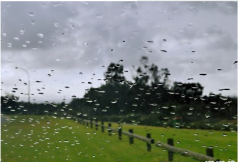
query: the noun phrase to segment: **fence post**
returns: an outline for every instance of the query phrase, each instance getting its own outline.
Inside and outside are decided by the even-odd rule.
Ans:
[[[129,142],[130,144],[134,144],[134,140],[133,136],[129,136]],[[129,132],[133,134],[133,129],[129,129]]]
[[[120,139],[121,141],[122,137],[122,127],[120,125],[118,128],[118,139]]]
[[[174,155],[172,151],[168,151],[168,157],[169,161],[173,161],[173,155]],[[167,140],[168,145],[174,146],[173,141],[173,139],[172,138],[168,138],[168,142]]]
[[[111,123],[109,123],[108,126],[108,133],[111,137],[112,132],[111,127]]]
[[[93,128],[92,118],[90,121],[90,127]]]
[[[209,148],[206,148],[206,152],[207,156],[214,157],[213,151],[213,147],[210,146]]]
[[[95,130],[98,130],[98,120],[96,120],[95,123]]]
[[[104,131],[104,123],[105,122],[101,121],[101,129],[103,133]]]
[[[151,151],[151,143],[149,142],[147,142],[147,151]],[[151,139],[151,134],[149,133],[147,133],[147,138]]]

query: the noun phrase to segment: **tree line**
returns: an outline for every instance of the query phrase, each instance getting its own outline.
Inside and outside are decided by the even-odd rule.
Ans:
[[[27,103],[18,101],[19,98],[13,95],[1,96],[2,114],[32,114],[45,115],[49,114],[58,115],[66,115],[70,114],[84,118],[89,119],[110,120],[120,122],[138,123],[143,124],[163,126],[172,126],[174,121],[179,127],[200,128],[209,128],[213,127],[211,123],[224,120],[237,120],[237,97],[227,97],[220,94],[215,94],[211,93],[207,96],[203,96],[204,87],[199,83],[189,83],[175,82],[170,86],[169,81],[170,71],[166,68],[159,69],[158,65],[148,63],[148,58],[144,56],[140,60],[140,66],[134,69],[136,70],[132,81],[127,80],[123,74],[127,72],[122,64],[121,65],[122,59],[117,63],[110,63],[105,72],[104,75],[105,84],[102,85],[96,88],[92,87],[84,94],[83,98],[73,98],[69,104],[63,103]]]

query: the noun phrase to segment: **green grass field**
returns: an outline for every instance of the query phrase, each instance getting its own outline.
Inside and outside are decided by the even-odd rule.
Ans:
[[[11,122],[2,124],[1,131],[2,131],[1,140],[1,158],[3,162],[31,162],[35,161],[42,162],[59,162],[63,161],[86,162],[138,162],[168,162],[168,155],[166,150],[152,145],[152,151],[148,152],[146,149],[146,143],[135,139],[133,145],[129,145],[128,137],[124,135],[122,140],[118,140],[117,133],[110,136],[107,134],[107,130],[105,128],[105,133],[102,133],[100,128],[96,132],[95,128],[92,129],[68,119],[63,119],[44,116],[18,116],[16,117],[10,116]],[[146,136],[146,133],[151,133],[152,137],[157,141],[166,142],[168,138],[173,138],[175,146],[183,148],[200,153],[205,154],[206,147],[210,146],[214,146],[214,156],[226,161],[230,159],[237,161],[237,132],[210,131],[204,130],[192,130],[152,127],[127,125],[123,125],[123,130],[127,132],[130,128],[134,129],[134,133],[141,135]],[[190,162],[196,160],[176,154],[174,157],[174,161],[183,162]],[[118,124],[113,124],[113,128],[117,128]]]

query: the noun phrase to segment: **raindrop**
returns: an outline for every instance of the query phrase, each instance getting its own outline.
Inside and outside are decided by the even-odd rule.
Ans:
[[[219,89],[219,91],[223,91],[226,90],[224,91],[231,90],[229,88],[225,88],[223,89]]]
[[[44,34],[39,33],[36,35],[41,38],[45,37],[42,35]]]
[[[59,62],[61,60],[59,59],[55,59],[55,61]]]
[[[19,37],[13,37],[15,38],[13,39],[18,41],[19,39]]]
[[[31,16],[35,16],[35,13],[33,12],[28,12],[28,15]]]
[[[102,14],[98,14],[97,16],[96,14],[96,18],[102,19],[103,17],[103,15]]]
[[[110,102],[114,104],[117,103],[117,100],[113,100],[115,101],[112,101]]]
[[[55,28],[56,27],[59,27],[59,23],[54,23]]]
[[[147,43],[153,43],[153,41],[147,41]]]
[[[24,41],[28,44],[30,44],[30,41]]]
[[[20,32],[18,32],[22,35],[26,32],[24,30],[20,30]]]
[[[168,109],[170,107],[165,106],[161,107],[164,109]]]
[[[205,117],[208,118],[211,116],[209,114],[205,114]]]
[[[189,23],[186,25],[190,26],[193,26],[193,23]]]
[[[32,25],[35,25],[36,23],[36,21],[34,20],[32,20],[30,21]]]
[[[198,74],[200,75],[205,76],[208,74],[202,73]]]
[[[22,45],[22,47],[26,48],[28,46],[26,45]]]
[[[222,96],[220,96],[220,99],[223,100],[227,100],[229,98]]]
[[[65,88],[70,88],[67,86],[65,86]]]
[[[160,50],[160,51],[164,52],[168,52],[165,50]]]
[[[235,61],[234,64],[238,63],[238,61]]]
[[[7,47],[11,48],[12,47],[12,43],[7,43]]]

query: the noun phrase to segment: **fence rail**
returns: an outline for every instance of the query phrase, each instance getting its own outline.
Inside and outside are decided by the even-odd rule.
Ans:
[[[168,150],[168,151],[179,154],[186,156],[189,156],[197,160],[202,161],[219,161],[217,160],[213,157],[205,155],[198,153],[197,153],[184,149],[169,145],[170,144],[166,144],[159,141],[157,141],[156,144],[157,147],[161,147]]]
[[[211,147],[207,148],[206,151],[206,155],[198,153],[188,150],[180,148],[173,146],[173,139],[168,139],[168,144],[158,141],[157,140],[155,145],[158,147],[164,148],[164,149],[168,150],[168,159],[169,161],[173,161],[173,157],[174,153],[179,154],[193,158],[200,161],[220,161],[220,160],[213,157],[213,148]],[[147,137],[144,137],[133,133],[133,129],[130,129],[129,132],[125,131],[122,131],[122,128],[120,127],[117,129],[111,127],[111,123],[107,124],[109,125],[104,125],[104,123],[102,120],[101,123],[95,122],[91,121],[93,120],[88,120],[75,117],[72,117],[72,119],[74,119],[83,124],[84,126],[85,124],[86,123],[91,125],[91,127],[92,129],[94,124],[97,131],[98,126],[101,126],[102,128],[102,132],[104,132],[104,128],[106,128],[108,131],[109,135],[113,134],[111,133],[113,132],[111,131],[118,132],[119,138],[120,139],[122,139],[121,135],[124,134],[128,136],[129,136],[129,143],[131,144],[135,143],[133,141],[134,138],[147,142],[147,150],[150,151],[151,151],[151,144],[155,144],[155,140],[151,138],[151,134],[149,134],[148,132]]]

